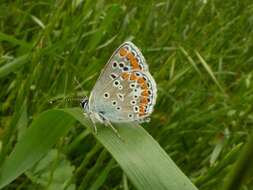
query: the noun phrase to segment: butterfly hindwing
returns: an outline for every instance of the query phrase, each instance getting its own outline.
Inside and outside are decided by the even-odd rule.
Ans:
[[[107,90],[111,96],[110,100],[112,105],[115,109],[111,112],[104,113],[111,120],[117,119],[116,120],[124,122],[127,121],[135,121],[149,116],[152,112],[155,104],[156,98],[156,86],[154,81],[152,77],[148,72],[138,71],[127,72],[127,73],[123,72],[119,80],[119,85],[117,86],[114,85],[114,89]],[[123,88],[118,89],[121,84]]]

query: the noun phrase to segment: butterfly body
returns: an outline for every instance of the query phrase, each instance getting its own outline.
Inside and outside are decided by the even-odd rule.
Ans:
[[[156,84],[148,69],[145,59],[138,48],[131,42],[124,42],[112,55],[99,77],[90,95],[89,100],[87,97],[80,103],[86,113],[88,113],[94,122],[98,121],[103,123],[107,122],[120,123],[132,122],[134,121],[141,122],[146,120],[152,112],[156,101],[157,93]]]

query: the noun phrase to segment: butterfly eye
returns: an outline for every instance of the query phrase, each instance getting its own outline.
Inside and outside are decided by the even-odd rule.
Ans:
[[[104,93],[104,98],[106,98],[106,99],[110,97],[110,94],[107,92]]]
[[[118,64],[115,60],[112,64],[112,67],[115,68],[116,68]]]

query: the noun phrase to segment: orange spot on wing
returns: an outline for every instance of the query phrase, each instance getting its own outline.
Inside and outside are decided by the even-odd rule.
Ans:
[[[136,59],[134,59],[131,63],[131,64],[133,68],[133,69],[140,70],[140,67]]]
[[[128,80],[130,75],[129,73],[125,72],[124,71],[121,75],[124,80]]]
[[[140,103],[145,105],[145,107],[148,102],[148,97],[144,96],[142,97],[141,98]]]
[[[130,52],[128,52],[127,57],[128,60],[130,60],[130,63],[132,61],[134,57],[132,53]]]
[[[140,113],[143,113],[145,111],[144,106],[141,105],[140,108]]]
[[[140,112],[139,110],[139,116],[144,116],[145,114],[145,106],[141,105],[139,108]]]
[[[148,96],[149,95],[147,90],[143,90],[141,93],[142,96]]]
[[[127,54],[127,50],[125,48],[121,48],[119,51],[120,56],[126,56]]]
[[[145,81],[143,77],[140,77],[137,81],[138,83],[143,84],[145,83]]]
[[[133,72],[130,77],[130,80],[137,80],[138,78]]]
[[[144,82],[141,86],[141,87],[143,90],[147,90],[148,88],[147,83]]]
[[[129,60],[131,65],[133,69],[138,70],[140,70],[140,67],[137,60],[131,52],[130,51],[127,55],[128,60]]]

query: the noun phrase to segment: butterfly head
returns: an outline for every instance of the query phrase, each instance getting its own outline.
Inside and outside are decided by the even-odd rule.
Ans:
[[[81,108],[86,112],[90,111],[89,110],[89,100],[87,96],[86,96],[81,100],[80,104]]]

